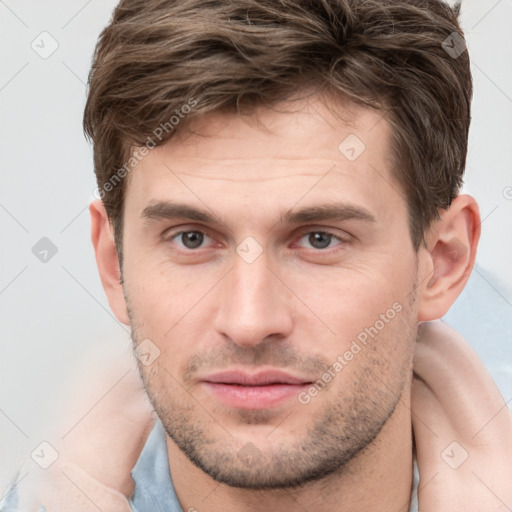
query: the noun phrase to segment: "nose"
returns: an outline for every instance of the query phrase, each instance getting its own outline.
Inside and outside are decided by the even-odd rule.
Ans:
[[[255,261],[249,263],[235,253],[233,267],[221,284],[218,309],[215,321],[215,327],[217,331],[239,346],[248,347],[259,345],[270,337],[280,339],[289,336],[293,325],[291,294],[281,280],[276,275],[276,271],[270,268],[268,259],[265,250]]]

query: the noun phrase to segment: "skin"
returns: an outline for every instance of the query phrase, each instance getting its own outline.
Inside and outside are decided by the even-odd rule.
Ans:
[[[419,322],[443,316],[463,288],[474,262],[479,233],[479,210],[471,196],[459,196],[427,233],[427,246],[415,252],[411,242],[404,194],[391,172],[390,125],[379,113],[347,102],[336,104],[342,116],[334,116],[317,96],[298,101],[291,112],[262,109],[251,118],[216,113],[192,122],[196,134],[186,135],[152,151],[130,174],[125,198],[123,253],[123,287],[110,223],[100,201],[91,204],[93,238],[99,270],[111,306],[119,320],[132,326],[135,345],[148,338],[160,354],[149,366],[139,365],[147,392],[166,429],[171,474],[182,508],[199,507],[208,495],[208,510],[301,510],[310,506],[317,510],[407,510],[411,487],[412,455],[410,398],[414,344]],[[385,315],[389,320],[352,360],[306,405],[293,398],[262,410],[228,406],[204,382],[205,376],[217,371],[238,369],[249,373],[277,367],[306,382],[316,382],[361,333]],[[328,202],[343,203],[366,213],[372,221],[352,217],[290,224],[281,221],[282,214]],[[217,220],[205,223],[185,218],[149,218],[143,210],[159,201],[179,202],[211,212]],[[355,161],[349,161],[337,148],[349,134],[355,134],[367,147]],[[235,251],[248,235],[263,249],[261,255],[250,264]],[[205,233],[200,249],[188,249],[180,231]],[[327,232],[336,236],[327,240],[328,248],[317,248],[312,233]],[[388,312],[396,304],[401,308],[390,321]],[[256,464],[247,463],[247,449]]]
[[[507,511],[512,500],[512,490],[510,486],[510,460],[512,452],[512,417],[492,378],[467,342],[455,331],[441,321],[421,323],[415,348],[411,408],[420,477],[419,508],[424,512],[450,512],[454,510]],[[51,441],[60,453],[59,459],[47,470],[31,471],[18,486],[24,510],[34,510],[43,505],[49,510],[94,512],[98,510],[131,511],[127,498],[133,494],[134,486],[130,473],[139,457],[155,417],[141,383],[134,357],[125,349],[114,356],[104,368],[98,369],[97,361],[79,371],[76,382],[68,387],[69,395]],[[457,469],[453,469],[441,455],[455,439],[469,456]],[[67,435],[64,443],[55,444],[78,418],[83,418],[79,426]],[[84,417],[82,413],[110,389],[100,404]],[[201,502],[201,510],[207,510],[209,497]],[[122,377],[119,385],[112,387],[112,381]]]
[[[438,321],[420,324],[420,340],[415,350],[414,369],[417,376],[413,381],[411,406],[413,411],[413,423],[421,481],[419,496],[420,509],[427,511],[475,510],[479,512],[511,510],[512,500],[511,469],[512,445],[512,416],[496,385],[480,359],[458,332]]]

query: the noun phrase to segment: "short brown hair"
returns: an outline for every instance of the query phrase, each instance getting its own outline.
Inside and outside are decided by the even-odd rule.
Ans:
[[[382,110],[392,127],[393,139],[394,172],[403,189],[408,206],[411,237],[416,251],[424,240],[424,232],[439,215],[439,210],[448,208],[461,186],[466,158],[472,88],[469,60],[458,21],[460,6],[451,7],[439,0],[122,0],[116,8],[109,24],[100,35],[89,76],[89,92],[84,114],[84,132],[93,141],[95,173],[108,216],[114,227],[117,251],[122,262],[123,210],[127,173],[137,163],[133,156],[133,148],[163,144],[193,118],[214,111],[246,112],[261,105],[271,106],[311,86],[347,97],[363,105]]]

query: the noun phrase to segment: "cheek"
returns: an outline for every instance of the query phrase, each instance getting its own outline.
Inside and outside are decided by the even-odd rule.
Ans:
[[[124,277],[126,288],[133,308],[145,320],[159,318],[170,323],[180,313],[180,309],[184,307],[188,297],[193,293],[195,284],[201,277],[184,271],[177,265],[172,265],[167,262],[163,261],[151,254],[135,254],[130,259],[126,258]]]
[[[337,344],[342,340],[354,339],[361,332],[377,323],[377,327],[381,327],[383,320],[386,325],[399,316],[405,316],[401,313],[409,307],[412,298],[411,293],[415,284],[415,266],[413,258],[402,258],[399,263],[391,258],[378,257],[373,261],[358,262],[357,265],[330,268],[309,266],[306,272],[295,271],[285,278],[293,290],[304,302],[330,328],[332,343]],[[311,328],[311,314],[303,314],[298,316],[304,323],[303,328],[309,323]],[[318,322],[318,330],[324,328]],[[329,335],[329,331],[325,329],[325,334]]]
[[[178,364],[200,350],[199,340],[208,339],[207,333],[208,325],[207,319],[213,317],[213,305],[206,295],[219,279],[212,270],[199,272],[198,268],[187,267],[186,269],[173,265],[152,262],[147,257],[147,264],[131,262],[126,266],[125,279],[125,286],[132,324],[138,342],[148,338],[157,345],[161,356],[158,361],[165,361],[168,368],[175,370]]]

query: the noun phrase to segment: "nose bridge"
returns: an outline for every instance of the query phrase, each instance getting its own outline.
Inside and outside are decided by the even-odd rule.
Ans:
[[[246,346],[255,345],[263,341],[270,336],[286,336],[290,331],[292,324],[290,304],[283,286],[269,268],[270,264],[269,258],[266,252],[262,252],[256,259],[245,258],[237,252],[234,256],[232,269],[227,278],[223,283],[218,312],[216,326],[217,330],[227,336],[235,343]],[[241,243],[237,251],[244,248]]]

